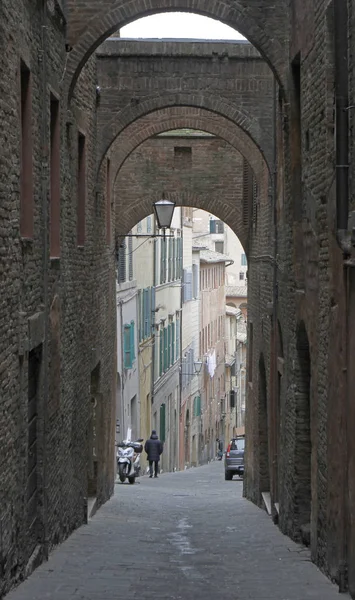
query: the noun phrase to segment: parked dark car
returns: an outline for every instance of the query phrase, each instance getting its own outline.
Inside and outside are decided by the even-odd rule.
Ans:
[[[225,456],[225,480],[232,480],[233,476],[235,475],[244,476],[244,459],[245,441],[245,437],[239,436],[232,439],[227,448]]]

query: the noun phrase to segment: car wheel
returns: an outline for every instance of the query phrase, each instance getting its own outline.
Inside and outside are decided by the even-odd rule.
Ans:
[[[228,481],[232,480],[233,476],[233,474],[226,471],[225,472],[225,480]]]

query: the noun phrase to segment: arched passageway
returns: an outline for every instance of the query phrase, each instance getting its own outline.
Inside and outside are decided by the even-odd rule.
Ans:
[[[281,87],[286,88],[286,82],[285,45],[288,40],[285,36],[288,8],[283,0],[277,0],[269,14],[265,15],[266,8],[257,4],[253,5],[245,0],[240,0],[237,6],[229,0],[225,2],[218,1],[210,5],[203,0],[195,0],[193,7],[188,0],[181,0],[177,3],[172,0],[150,0],[149,7],[141,0],[137,0],[133,3],[127,1],[118,3],[112,0],[107,0],[104,6],[100,5],[100,9],[92,0],[86,0],[78,13],[71,0],[68,3],[70,52],[65,75],[65,80],[69,101],[72,95],[82,68],[96,48],[109,36],[127,24],[144,16],[160,12],[175,11],[193,12],[214,18],[234,28],[247,38],[260,52],[272,69]]]
[[[112,173],[117,175],[124,162],[137,147],[149,138],[171,130],[187,129],[205,132],[223,139],[242,154],[250,165],[258,181],[267,185],[264,181],[269,170],[267,162],[254,140],[247,134],[245,130],[234,122],[205,108],[198,108],[186,106],[174,106],[157,110],[136,120],[124,129],[118,136],[114,138],[114,133],[111,129],[111,143],[101,160],[101,163],[107,153],[112,157]]]

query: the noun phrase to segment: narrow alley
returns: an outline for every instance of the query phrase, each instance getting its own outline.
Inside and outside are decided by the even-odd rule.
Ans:
[[[22,585],[7,596],[7,600],[113,600],[125,598],[190,600],[194,599],[215,600],[228,598],[248,600],[332,600],[339,597],[337,589],[311,562],[308,550],[295,544],[275,527],[267,514],[242,497],[242,481],[237,479],[225,483],[223,476],[223,462],[214,462],[205,466],[162,476],[157,480],[142,477],[135,486],[117,483],[114,497],[84,526],[78,530],[52,554],[48,563],[44,564]]]

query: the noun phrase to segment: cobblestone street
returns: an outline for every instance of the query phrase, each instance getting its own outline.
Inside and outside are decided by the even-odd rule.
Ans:
[[[303,600],[307,599],[332,600],[339,597],[338,591],[310,561],[308,552],[282,535],[266,514],[242,497],[242,481],[224,482],[223,463],[217,462],[204,467],[162,476],[157,480],[144,477],[134,486],[127,484],[117,484],[115,497],[103,507],[86,526],[77,531],[51,555],[49,562],[40,567],[26,582],[7,596],[7,600],[107,600],[127,598],[154,599],[212,600],[230,598],[234,600]]]

